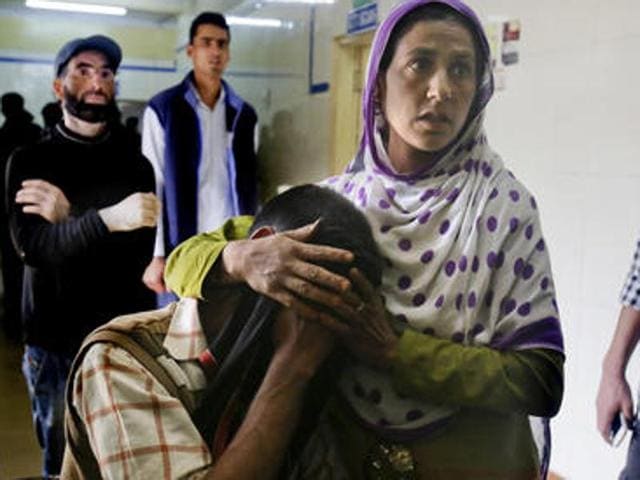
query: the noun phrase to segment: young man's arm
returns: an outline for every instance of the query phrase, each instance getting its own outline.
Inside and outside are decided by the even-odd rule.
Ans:
[[[626,378],[626,369],[629,359],[635,348],[640,338],[640,311],[630,306],[622,306],[614,335],[603,362],[601,378],[596,402],[597,408],[597,423],[598,429],[605,440],[609,442],[610,425],[615,416],[620,412],[629,420],[633,418],[633,401],[630,388]]]
[[[151,164],[154,172],[156,188],[156,194],[159,199],[163,199],[164,187],[164,151],[165,147],[164,130],[156,113],[151,107],[146,107],[144,114],[142,128],[142,152]],[[165,258],[163,215],[160,213],[156,228],[156,237],[153,256],[143,275],[143,281],[146,286],[157,293],[162,293],[168,291],[164,282]]]
[[[231,442],[208,475],[207,479],[216,480],[272,479],[276,477],[289,442],[298,422],[306,386],[332,348],[333,340],[328,331],[313,322],[299,320],[290,310],[289,317],[277,320],[275,336],[280,337],[276,351],[263,381],[239,429]]]

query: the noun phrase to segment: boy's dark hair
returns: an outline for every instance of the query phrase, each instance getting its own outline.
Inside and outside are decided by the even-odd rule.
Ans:
[[[217,12],[211,12],[210,11],[201,13],[192,21],[189,32],[189,44],[192,44],[197,32],[199,25],[214,25],[225,30],[227,32],[229,42],[231,39],[230,30],[225,18],[223,15]]]
[[[288,190],[269,201],[257,214],[249,234],[264,226],[271,226],[278,232],[295,229],[320,220],[310,243],[327,245],[351,251],[355,257],[353,264],[349,265],[336,264],[323,266],[344,276],[348,276],[348,268],[355,267],[360,269],[373,285],[379,285],[382,271],[382,263],[368,222],[362,213],[349,201],[334,191],[315,185],[302,185]]]

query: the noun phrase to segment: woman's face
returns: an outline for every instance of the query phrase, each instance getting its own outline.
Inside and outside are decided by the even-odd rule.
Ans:
[[[418,21],[398,42],[395,53],[387,71],[383,74],[378,85],[383,113],[389,127],[388,152],[393,164],[401,172],[420,167],[415,165],[405,165],[405,159],[417,153],[436,152],[447,146],[459,133],[465,122],[476,91],[476,56],[471,33],[463,26],[456,22],[448,20]]]

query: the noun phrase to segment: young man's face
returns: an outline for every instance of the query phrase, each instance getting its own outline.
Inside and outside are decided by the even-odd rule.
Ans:
[[[230,59],[229,46],[229,36],[227,30],[211,24],[203,24],[198,26],[196,33],[191,43],[187,47],[187,53],[193,63],[195,73],[205,76],[222,77]]]
[[[63,108],[76,117],[89,122],[100,122],[105,121],[107,116],[113,107],[115,92],[115,74],[109,65],[105,55],[97,51],[85,51],[78,54],[71,59],[61,74],[54,82],[54,91],[58,99],[62,101]]]

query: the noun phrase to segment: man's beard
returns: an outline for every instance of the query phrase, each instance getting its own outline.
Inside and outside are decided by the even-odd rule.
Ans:
[[[89,123],[102,123],[110,120],[114,118],[117,111],[117,107],[114,98],[109,99],[105,94],[108,101],[104,104],[96,104],[86,103],[83,98],[77,96],[72,93],[65,87],[64,90],[64,107],[71,115]]]

